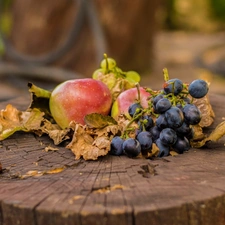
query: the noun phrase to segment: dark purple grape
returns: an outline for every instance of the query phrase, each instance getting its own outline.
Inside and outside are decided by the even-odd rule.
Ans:
[[[192,129],[189,124],[188,124],[184,121],[180,127],[178,128],[176,128],[177,135],[180,136],[184,136],[188,135],[191,131]]]
[[[177,137],[177,140],[172,147],[174,151],[175,151],[180,154],[181,154],[185,151],[188,151],[190,148],[190,144],[187,138],[185,137]]]
[[[168,127],[173,128],[177,128],[181,126],[184,120],[184,116],[182,111],[177,107],[173,106],[175,107],[172,107],[168,110],[165,112],[165,117],[168,124]]]
[[[155,123],[159,130],[160,129],[161,130],[169,126],[168,125],[165,115],[166,114],[160,114],[158,118],[156,119]]]
[[[131,117],[134,117],[135,114],[138,114],[136,113],[144,108],[139,104],[141,103],[134,103],[130,105],[128,109],[128,112]]]
[[[161,130],[156,126],[152,127],[150,130],[150,134],[151,132],[153,142],[155,142],[159,137]]]
[[[185,97],[181,99],[183,99],[183,100],[186,104],[190,104],[191,103],[191,99],[187,97]]]
[[[139,142],[135,139],[131,138],[126,139],[123,143],[122,147],[123,149],[123,153],[129,157],[134,157],[138,156],[141,152],[141,146]]]
[[[177,138],[177,134],[176,133],[173,129],[169,128],[167,128],[163,129],[160,133],[160,134],[159,138],[164,145],[168,146],[172,145],[176,142]]]
[[[154,106],[156,106],[157,102],[161,99],[165,97],[164,96],[163,94],[159,94],[153,98],[152,101]]]
[[[179,109],[183,110],[183,106],[186,104],[192,103],[191,102],[191,101],[188,97],[184,97],[180,99],[183,101],[178,101],[180,102],[176,104],[178,105],[176,105]]]
[[[152,146],[152,136],[150,132],[146,131],[141,131],[143,132],[140,132],[136,138],[140,144],[141,146],[141,151],[151,150]]]
[[[185,137],[189,140],[193,139],[194,135],[194,131],[192,127],[190,131],[188,134],[185,134]]]
[[[186,104],[183,108],[184,120],[185,118],[186,123],[187,123],[191,125],[195,125],[199,123],[201,119],[201,113],[197,106],[193,104]]]
[[[122,155],[123,151],[123,150],[122,146],[124,141],[121,137],[117,136],[113,137],[113,138],[111,142],[110,149],[110,154],[115,155]]]
[[[203,80],[199,79],[192,81],[189,86],[188,89],[190,95],[195,98],[201,98],[203,97],[208,93],[209,87],[207,82]]]
[[[160,139],[157,139],[156,142],[157,147],[159,148],[159,152],[157,156],[158,157],[164,157],[169,155],[170,151],[170,147],[163,144]]]
[[[138,121],[138,125],[140,129],[140,130],[144,130],[149,131],[151,128],[152,127],[154,126],[154,122],[152,118],[150,117],[152,116],[145,115]]]
[[[176,106],[178,108],[182,111],[183,109],[183,105],[181,103],[177,103]]]
[[[175,79],[171,79],[164,83],[164,91],[166,94],[173,93],[174,95],[178,95],[183,89],[183,82],[180,80],[176,78]]]
[[[168,100],[170,99],[164,98],[163,98],[159,100],[156,104],[155,108],[157,112],[157,113],[161,114],[168,110],[172,106],[170,101]]]

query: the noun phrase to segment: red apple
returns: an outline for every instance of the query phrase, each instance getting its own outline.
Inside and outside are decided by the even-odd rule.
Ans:
[[[110,91],[106,85],[103,82],[89,78],[85,78],[83,79],[79,79],[69,80],[64,82],[60,84],[55,88],[51,94],[49,105],[50,105],[50,110],[53,117],[59,126],[63,129],[67,127],[71,121],[76,121],[77,123],[84,124],[84,118],[87,114],[94,113],[99,113],[104,115],[108,115],[110,111],[112,103],[112,99]]]
[[[133,88],[126,90],[119,95],[116,100],[113,104],[111,111],[111,116],[115,119],[117,120],[120,115],[123,114],[124,114],[129,117],[128,109],[130,105],[136,102],[138,98],[138,92],[136,87],[134,88]],[[143,108],[147,108],[148,106],[148,99],[150,95],[150,93],[146,92],[146,90],[142,87],[140,87],[140,103]]]

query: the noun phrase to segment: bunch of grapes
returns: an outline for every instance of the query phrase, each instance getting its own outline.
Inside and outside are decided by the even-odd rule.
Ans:
[[[111,154],[116,155],[124,154],[130,157],[136,157],[141,153],[145,155],[152,152],[153,142],[159,150],[157,156],[160,157],[168,156],[171,150],[175,151],[180,154],[190,149],[190,140],[193,138],[194,134],[193,126],[198,124],[201,119],[201,113],[197,106],[193,104],[193,98],[203,98],[208,92],[208,84],[204,80],[198,79],[188,85],[183,83],[180,79],[169,79],[167,75],[167,71],[164,71],[164,77],[165,81],[162,90],[158,91],[153,91],[150,89],[146,89],[151,95],[148,108],[143,108],[138,101],[130,106],[128,111],[132,119],[129,124],[135,123],[138,125],[135,131],[135,137],[129,137],[129,126],[125,130],[123,135],[114,137],[111,143]]]

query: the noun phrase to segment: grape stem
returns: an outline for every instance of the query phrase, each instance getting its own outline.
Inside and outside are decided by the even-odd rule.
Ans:
[[[128,136],[128,131],[130,131],[134,129],[135,128],[130,128],[131,124],[137,120],[145,113],[146,113],[146,110],[142,110],[132,118],[126,126],[124,131],[122,135],[120,136],[123,138],[127,138]]]
[[[103,55],[106,61],[106,67],[105,74],[108,74],[109,70],[108,61],[108,57],[106,53],[103,54]]]
[[[163,69],[164,80],[166,83],[169,79],[169,76],[168,69],[166,68]]]

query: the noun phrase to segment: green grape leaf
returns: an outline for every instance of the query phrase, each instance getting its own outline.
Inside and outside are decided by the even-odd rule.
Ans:
[[[107,116],[100,114],[96,113],[92,113],[87,115],[86,115],[84,119],[85,122],[87,126],[91,127],[92,128],[103,128],[109,125],[115,125],[117,124],[116,120],[114,120],[111,116]]]

